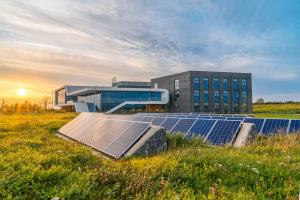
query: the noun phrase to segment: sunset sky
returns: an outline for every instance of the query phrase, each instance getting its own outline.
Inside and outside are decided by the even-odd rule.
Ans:
[[[300,1],[296,0],[250,0],[246,1],[232,0],[164,1],[131,0],[125,1],[101,0],[0,0],[0,97],[13,98],[17,97],[17,90],[21,88],[28,91],[27,98],[37,98],[45,94],[50,94],[53,89],[66,84],[77,85],[110,85],[112,77],[116,76],[118,80],[132,80],[147,81],[151,78],[189,70],[206,70],[248,72],[253,72],[253,89],[254,99],[262,97],[268,100],[300,100]]]

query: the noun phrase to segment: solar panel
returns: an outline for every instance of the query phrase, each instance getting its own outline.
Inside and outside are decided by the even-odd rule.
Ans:
[[[211,131],[208,135],[206,139],[215,145],[221,145],[229,143],[233,143],[232,142],[236,135],[240,127],[241,122],[239,121],[220,120],[218,120]]]
[[[289,133],[295,133],[300,131],[300,120],[291,120],[290,129],[289,128]]]
[[[225,117],[218,116],[215,116],[211,117],[211,119],[215,119],[224,120],[227,118]]]
[[[248,123],[252,123],[255,124],[257,133],[260,133],[265,120],[266,119],[254,118],[245,118],[244,122]]]
[[[207,116],[199,116],[198,119],[211,119],[211,117]]]
[[[143,116],[139,116],[135,118],[134,117],[133,121],[142,122],[145,117]]]
[[[179,132],[182,133],[186,133],[190,130],[191,126],[195,123],[196,119],[181,119],[171,131],[175,133]]]
[[[144,134],[149,127],[150,125],[147,123],[141,123],[135,122],[118,137],[109,145],[102,151],[116,158],[119,158],[126,153],[127,150]]]
[[[151,117],[146,116],[148,117],[144,117],[143,122],[150,122],[155,118],[151,116],[149,116]]]
[[[63,135],[70,138],[85,144],[91,147],[116,158],[120,157],[129,150],[134,143],[141,137],[142,137],[147,130],[150,126],[150,123],[136,122],[121,120],[107,119],[107,116],[99,114],[90,114],[82,114],[77,117],[73,120],[61,128],[58,132]]]
[[[154,125],[159,126],[167,119],[163,117],[158,117],[156,118],[152,121],[153,126]]]
[[[161,128],[162,127],[170,131],[171,129],[172,131],[172,129],[180,119],[178,118],[168,118],[161,124]]]
[[[245,117],[230,117],[226,119],[229,120],[233,120],[240,121],[244,121],[245,119]]]
[[[277,134],[280,131],[285,132],[286,134],[289,123],[289,120],[283,119],[266,119],[265,123],[263,127],[262,133],[265,135]]]
[[[206,137],[212,128],[215,123],[216,123],[216,120],[210,120],[198,119],[190,130],[187,136],[189,137],[194,135],[196,136],[200,136],[204,138]]]

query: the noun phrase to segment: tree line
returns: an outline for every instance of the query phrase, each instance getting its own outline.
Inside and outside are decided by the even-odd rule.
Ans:
[[[53,110],[53,102],[51,97],[46,95],[39,100],[40,101],[30,102],[29,100],[25,100],[22,102],[10,102],[4,98],[0,99],[0,112],[27,112],[42,111],[46,111]]]

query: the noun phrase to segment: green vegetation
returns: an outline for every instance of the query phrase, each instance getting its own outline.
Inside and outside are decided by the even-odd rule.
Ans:
[[[93,155],[90,149],[80,144],[59,138],[53,133],[77,114],[64,113],[42,114],[22,114],[0,115],[0,199],[50,199],[56,197],[70,199],[166,199],[296,199],[299,190],[300,180],[300,139],[298,135],[288,136],[281,136],[270,138],[259,138],[250,145],[241,149],[235,149],[228,147],[207,147],[199,138],[188,142],[178,135],[168,137],[170,148],[167,152],[151,157],[135,157],[117,161]]]
[[[264,104],[255,104],[253,105],[253,109],[254,113],[268,113],[285,114],[300,114],[300,103],[266,103]]]

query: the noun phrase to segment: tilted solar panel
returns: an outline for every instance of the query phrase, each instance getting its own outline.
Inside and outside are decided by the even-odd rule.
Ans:
[[[240,127],[241,121],[236,121],[222,120],[218,120],[215,125],[211,131],[208,135],[206,139],[213,144],[216,145],[231,144],[237,133]]]
[[[300,131],[300,120],[291,120],[290,128],[289,133],[296,133]]]
[[[181,119],[171,131],[174,133],[180,132],[181,133],[186,133],[190,130],[191,126],[195,123],[196,119]]]
[[[224,120],[227,118],[225,117],[218,116],[214,116],[210,119],[215,119]]]
[[[163,117],[158,117],[156,118],[152,121],[153,126],[154,125],[159,126],[167,119]]]
[[[233,120],[240,121],[244,121],[245,119],[245,117],[228,117],[227,120]]]
[[[188,134],[187,133],[187,137],[195,136],[199,136],[205,138],[208,134],[212,128],[213,126],[216,122],[216,120],[210,120],[198,119],[190,130]]]
[[[169,130],[173,130],[172,129],[180,119],[178,118],[167,118],[161,125],[161,127],[166,128],[164,129],[171,131]]]
[[[207,116],[199,116],[198,119],[211,119],[211,117]]]
[[[143,122],[150,122],[155,118],[151,116],[147,117],[149,116],[145,117],[144,116]]]
[[[136,142],[137,142],[140,137],[146,132],[150,125],[151,124],[145,123],[141,123],[135,122],[118,137],[109,145],[103,150],[103,152],[116,158],[119,158],[126,153],[131,146]]]
[[[133,121],[142,122],[143,121],[145,117],[143,116],[137,116],[139,117],[135,117],[133,120]]]
[[[262,134],[266,135],[277,134],[279,132],[287,133],[287,129],[289,124],[289,120],[283,119],[266,119],[265,123],[263,127]]]
[[[259,133],[260,133],[265,120],[266,119],[256,118],[245,118],[244,122],[247,123],[251,123],[255,124],[256,128],[256,132]]]

